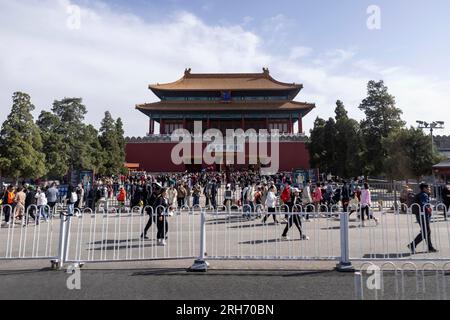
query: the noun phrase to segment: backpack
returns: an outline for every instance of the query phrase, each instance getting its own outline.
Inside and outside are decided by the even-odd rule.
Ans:
[[[291,198],[291,192],[290,187],[288,187],[284,189],[281,195],[281,197],[280,197],[283,202],[286,203],[290,202]]]
[[[14,204],[15,195],[14,192],[7,192],[7,200],[6,204],[10,205]]]
[[[70,203],[76,203],[78,200],[78,196],[76,192],[72,192],[70,198]]]
[[[412,213],[416,215],[416,216],[420,216],[421,209],[420,204],[420,193],[419,193],[415,195],[411,205],[412,207]]]
[[[119,191],[119,195],[117,196],[117,200],[120,202],[124,202],[126,197],[126,193],[125,190],[121,189],[123,190]]]

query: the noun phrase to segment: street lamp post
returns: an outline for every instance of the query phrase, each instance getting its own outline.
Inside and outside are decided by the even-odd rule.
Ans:
[[[432,141],[431,148],[432,155],[434,151],[434,135],[433,137],[434,130],[439,129],[444,129],[444,124],[446,124],[442,121],[434,121],[431,123],[430,123],[423,121],[418,120],[417,122],[419,126],[418,128],[421,129],[426,129],[430,130],[431,138],[431,143]],[[436,177],[433,170],[432,174],[434,181],[434,185],[436,185]]]
[[[430,123],[423,121],[417,120],[419,121],[415,121],[419,124],[419,129],[425,129],[430,130],[431,138],[431,143],[432,141],[431,148],[432,146],[432,151],[433,153],[434,141],[434,135],[433,137],[434,130],[441,129],[445,129],[444,124],[446,124],[442,121],[434,121]]]

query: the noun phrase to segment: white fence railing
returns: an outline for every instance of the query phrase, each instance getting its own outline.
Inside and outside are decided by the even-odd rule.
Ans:
[[[355,296],[355,300],[449,300],[449,282],[448,277],[450,269],[450,263],[446,263],[440,264],[432,262],[419,263],[409,262],[389,262],[378,264],[367,262],[360,266],[354,275],[355,279]]]
[[[183,208],[172,211],[161,208],[135,208],[129,212],[102,211],[95,213],[88,209],[83,212],[76,210],[70,216],[58,206],[47,217],[48,207],[43,208],[42,215],[38,216],[39,208],[31,207],[24,213],[21,221],[17,220],[18,210],[4,205],[0,211],[2,220],[9,221],[0,230],[0,260],[27,259],[51,259],[61,266],[67,262],[73,263],[197,259],[193,270],[207,270],[207,260],[279,260],[336,261],[341,270],[352,269],[352,262],[379,261],[450,261],[450,223],[447,219],[447,209],[442,205],[430,207],[429,214],[417,207],[385,211],[370,210],[368,215],[360,208],[350,208],[348,213],[337,206],[309,206],[283,206],[268,210],[260,206],[253,208],[248,206],[236,207],[231,206]],[[416,237],[424,239],[411,247],[407,247]]]

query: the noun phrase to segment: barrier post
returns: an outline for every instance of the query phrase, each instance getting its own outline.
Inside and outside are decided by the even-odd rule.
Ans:
[[[62,213],[60,215],[60,230],[58,246],[58,254],[57,259],[53,260],[51,260],[51,263],[52,269],[61,270],[64,266],[67,256],[67,251],[68,247],[66,243],[68,238],[68,220],[71,218],[66,215]]]
[[[395,179],[393,182],[394,199],[394,204],[393,208],[395,211],[396,213],[398,210],[398,205],[397,200],[398,202],[397,189],[397,182]]]
[[[362,281],[363,281],[362,274],[361,272],[355,272],[355,299],[358,300],[364,300],[363,290]]]
[[[200,231],[200,250],[199,257],[190,268],[189,271],[192,272],[207,272],[209,264],[207,263],[206,258],[206,214],[205,210],[201,210],[201,215],[200,213],[201,218]]]
[[[338,265],[336,266],[336,270],[340,272],[353,272],[355,271],[350,261],[349,252],[349,212],[345,212],[340,214],[340,248],[341,252],[340,261]]]

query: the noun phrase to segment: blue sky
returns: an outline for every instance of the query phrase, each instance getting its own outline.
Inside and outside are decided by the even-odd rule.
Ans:
[[[216,0],[134,0],[130,1],[115,0],[107,2],[114,8],[123,12],[128,11],[150,21],[163,21],[174,12],[181,11],[191,12],[208,24],[215,25],[233,25],[242,24],[249,16],[252,20],[245,27],[270,39],[271,33],[263,28],[270,19],[279,15],[283,16],[282,36],[277,43],[266,49],[276,52],[285,50],[298,43],[304,46],[309,46],[319,51],[330,50],[334,48],[358,48],[358,55],[377,60],[382,63],[410,65],[420,72],[430,72],[445,77],[449,77],[450,63],[450,1],[444,0],[419,1],[409,0],[281,0],[277,1],[233,0],[222,1]],[[381,31],[371,31],[366,27],[367,9],[369,5],[377,5],[381,8],[382,26]],[[87,1],[77,1],[82,4]]]
[[[260,72],[263,67],[269,67],[273,76],[282,81],[303,83],[305,87],[296,100],[317,103],[317,108],[305,120],[305,128],[309,130],[316,116],[331,117],[336,99],[342,99],[353,117],[361,119],[363,115],[358,109],[359,102],[364,98],[367,81],[383,79],[394,94],[408,124],[414,125],[416,119],[435,120],[448,120],[446,134],[450,133],[450,0],[417,1],[397,0],[281,0],[275,1],[238,0],[221,1],[192,0],[112,1],[90,0],[0,0],[0,105],[10,107],[12,91],[21,90],[30,93],[37,108],[36,114],[43,109],[49,109],[53,100],[69,96],[82,96],[89,110],[87,121],[97,126],[105,110],[111,110],[114,117],[123,117],[127,135],[145,135],[147,128],[146,118],[132,108],[135,104],[157,100],[146,87],[150,83],[174,81],[180,78],[185,68],[190,67],[196,72]],[[368,30],[366,22],[369,17],[366,9],[371,5],[379,6],[381,15],[381,30]],[[69,28],[67,22],[72,15],[66,10],[74,4],[80,6],[80,28]]]

